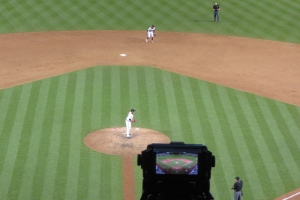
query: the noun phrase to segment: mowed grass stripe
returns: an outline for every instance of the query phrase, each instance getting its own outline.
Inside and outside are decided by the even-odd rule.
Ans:
[[[0,196],[5,197],[11,195],[11,191],[14,186],[13,177],[14,170],[16,166],[18,149],[22,138],[21,139],[22,133],[22,129],[24,125],[26,113],[28,105],[28,101],[30,97],[30,95],[32,84],[28,84],[15,88],[14,93],[12,101],[15,107],[16,108],[11,108],[13,112],[9,114],[14,114],[7,117],[11,117],[12,122],[8,123],[10,127],[4,128],[5,134],[10,136],[2,138],[8,143],[4,150],[5,157],[3,161],[3,166],[1,170],[0,179],[0,185],[3,187],[0,187]]]
[[[286,190],[286,186],[283,181],[287,175],[283,174],[288,170],[286,165],[282,162],[283,158],[280,152],[280,147],[276,144],[276,140],[269,127],[267,122],[269,119],[265,117],[263,113],[267,111],[266,107],[260,107],[259,101],[261,101],[261,97],[251,96],[247,98],[252,100],[251,109],[255,109],[255,117],[257,122],[257,126],[260,128],[261,132],[260,137],[263,137],[265,142],[263,145],[264,148],[268,148],[267,151],[263,148],[263,153],[265,165],[269,168],[268,173],[269,178],[272,182],[273,187],[270,188],[275,192],[270,193],[274,198],[280,194],[283,194]],[[268,150],[271,153],[267,154]]]
[[[35,103],[36,108],[35,113],[31,113],[33,116],[32,128],[30,137],[28,138],[30,142],[29,143],[26,162],[23,172],[25,174],[20,178],[21,186],[18,199],[32,199],[32,194],[34,190],[32,187],[33,185],[36,166],[38,162],[38,152],[40,144],[40,140],[42,132],[42,125],[44,120],[44,116],[46,109],[46,104],[48,96],[49,86],[52,79],[47,79],[40,82],[41,85],[39,91],[37,91],[37,95],[33,93],[30,95],[36,95],[38,99]]]
[[[106,116],[102,116],[101,112],[102,104],[102,100],[103,92],[102,87],[103,81],[102,83],[103,75],[103,66],[102,68],[98,67],[94,67],[93,69],[92,67],[93,75],[93,84],[92,99],[91,106],[92,104],[91,121],[92,131],[94,131],[100,128],[101,126],[101,118]]]
[[[1,108],[3,112],[4,113],[0,113],[1,116],[3,116],[2,119],[0,126],[2,126],[1,133],[0,131],[1,136],[0,145],[0,153],[1,151],[0,158],[0,176],[1,178],[1,173],[3,169],[8,146],[8,141],[11,135],[13,123],[17,113],[17,106],[15,106],[18,102],[20,97],[21,87],[13,87],[15,88],[10,88],[6,90],[4,90],[4,93],[3,98],[6,98],[0,103],[4,103],[1,105],[7,107],[5,108]],[[1,187],[0,188],[0,196],[6,195],[6,192],[3,191]]]
[[[91,200],[95,199],[99,199],[101,191],[100,190],[100,183],[102,180],[100,174],[102,169],[101,162],[103,162],[103,159],[101,159],[101,155],[97,152],[93,152],[89,151],[89,158],[88,163],[89,161],[88,168],[85,169],[88,171],[88,175],[87,180],[88,180],[86,192],[87,192],[87,196],[83,199]]]
[[[74,100],[73,98],[74,104],[72,110],[72,115],[70,116],[71,120],[70,124],[71,128],[70,133],[66,133],[70,135],[70,144],[68,150],[69,154],[68,166],[67,173],[66,192],[65,199],[77,199],[77,193],[75,192],[78,188],[79,176],[80,154],[80,149],[82,146],[82,140],[81,136],[82,130],[82,116],[83,110],[84,94],[86,75],[86,70],[81,70],[76,72],[76,80],[74,80],[75,89],[74,94]]]
[[[75,93],[76,87],[77,73],[73,72],[68,74],[67,78],[66,89],[67,90],[66,95],[64,99],[65,102],[61,102],[64,104],[63,111],[62,126],[62,130],[60,135],[60,139],[59,152],[57,160],[57,172],[55,175],[55,186],[54,190],[55,192],[54,196],[57,196],[65,199],[66,197],[68,176],[69,164],[72,165],[72,163],[69,163],[70,157],[69,159],[70,153],[71,140],[72,128],[72,117],[74,114],[74,101],[76,97]],[[57,92],[57,86],[56,89]]]
[[[119,164],[120,162],[113,163],[116,161],[115,156],[105,156],[105,159],[101,163],[101,169],[100,176],[101,180],[99,188],[101,190],[100,197],[102,199],[119,199],[120,195],[122,195],[122,189],[120,189],[121,181],[121,176],[119,172],[121,168]],[[111,115],[114,113],[111,113],[111,93],[112,93],[111,89],[112,83],[111,68],[106,66],[103,70],[103,79],[101,80],[102,84],[102,95],[101,99],[102,103],[101,106],[102,106],[100,111],[102,116],[100,123],[102,128],[106,128],[111,127]],[[116,180],[114,179],[119,179],[117,184],[112,182]],[[117,171],[114,166],[118,166],[119,168]],[[115,198],[113,197],[118,196]]]
[[[222,198],[222,196],[228,196],[229,193],[226,189],[224,192],[224,183],[221,183],[217,180],[225,180],[225,172],[224,168],[226,164],[222,162],[221,153],[222,151],[217,144],[218,138],[215,137],[212,121],[210,119],[211,112],[210,108],[207,104],[207,102],[211,101],[209,93],[209,89],[207,83],[194,79],[195,83],[192,84],[194,98],[198,100],[195,102],[198,114],[200,118],[200,123],[203,130],[203,136],[205,143],[204,143],[208,148],[216,157],[216,164],[217,168],[213,168],[212,176],[211,181],[211,191],[216,199]]]
[[[234,173],[234,168],[232,158],[230,154],[229,147],[227,143],[226,144],[225,135],[228,135],[227,134],[226,130],[223,130],[223,124],[222,119],[226,117],[221,112],[220,114],[218,110],[222,109],[221,106],[223,105],[218,104],[219,98],[215,90],[215,85],[210,83],[206,83],[207,87],[203,88],[202,93],[204,97],[204,103],[208,113],[208,117],[212,131],[211,134],[213,134],[216,141],[216,145],[220,154],[218,158],[221,163],[224,164],[222,169],[225,173],[224,174],[223,184],[226,181],[228,185],[233,183],[232,182],[232,176],[229,176]]]
[[[284,105],[279,107],[279,108],[282,115],[285,116],[285,120],[288,125],[289,130],[291,134],[295,141],[300,141],[300,125],[299,121],[300,117],[300,107],[296,107],[288,104],[282,104]],[[296,144],[298,145],[298,149],[300,149],[300,143],[297,142]]]
[[[143,118],[137,118],[137,120],[136,125],[134,123],[133,126],[140,126],[147,128],[156,127],[158,126],[156,125],[150,125],[153,124],[153,120],[156,121],[158,117],[157,116],[157,108],[156,110],[151,107],[150,104],[150,100],[152,95],[153,97],[153,94],[147,95],[151,92],[147,90],[147,86],[148,84],[153,86],[153,82],[150,81],[148,82],[146,77],[149,75],[145,73],[147,69],[146,67],[136,67],[136,74],[137,82],[136,80],[137,88],[137,95],[136,93],[138,100],[138,110],[136,114],[136,116],[143,116]]]
[[[187,106],[187,111],[186,109],[187,114],[187,118],[182,120],[186,121],[184,122],[189,124],[190,130],[186,130],[191,132],[190,133],[186,133],[186,132],[183,134],[190,134],[189,137],[191,138],[186,138],[183,140],[189,143],[204,144],[205,144],[205,141],[203,141],[203,135],[202,137],[203,132],[202,128],[200,124],[200,120],[199,116],[197,112],[195,103],[196,99],[193,98],[193,93],[199,91],[193,91],[192,86],[191,88],[190,80],[191,78],[184,76],[180,76],[180,79],[182,87],[182,93],[184,100],[184,101]]]
[[[193,91],[190,93],[190,97],[193,101],[190,105],[194,108],[190,116],[194,116],[195,118],[198,122],[197,124],[192,124],[193,128],[195,125],[195,129],[199,132],[195,134],[194,133],[195,142],[197,142],[201,144],[205,144],[209,146],[213,143],[208,143],[205,138],[205,134],[206,135],[211,133],[208,133],[208,129],[206,128],[207,122],[207,118],[205,114],[204,116],[204,107],[202,99],[202,94],[198,84],[202,82],[200,80],[188,78],[190,90]]]
[[[112,165],[113,165],[111,169],[112,169],[113,175],[111,179],[111,183],[110,186],[111,186],[110,190],[112,194],[112,198],[110,199],[122,199],[123,197],[123,184],[121,180],[123,179],[122,172],[122,170],[120,170],[122,167],[121,157],[119,156],[113,156],[113,160],[111,161]],[[134,187],[134,185],[131,186]]]
[[[92,117],[91,113],[93,112],[93,97],[95,89],[94,80],[95,76],[94,73],[94,68],[87,68],[85,74],[85,82],[83,90],[84,95],[83,98],[83,102],[82,119],[81,117],[82,123],[81,121],[82,126],[81,137],[83,138],[89,133],[92,128]]]
[[[291,154],[290,154],[293,158],[294,161],[299,160],[299,152],[295,151],[300,149],[297,143],[297,140],[294,140],[293,134],[289,129],[287,116],[280,112],[280,108],[285,106],[284,105],[284,104],[280,102],[268,100],[270,101],[267,101],[268,107],[271,112],[270,114],[273,116],[274,122],[277,126],[279,130],[279,133],[285,134],[283,138],[289,149]],[[298,133],[300,133],[299,131],[298,129]],[[299,176],[300,178],[300,173]]]
[[[231,121],[232,115],[231,117],[232,111],[232,106],[235,105],[235,102],[231,102],[227,97],[227,103],[223,97],[224,96],[226,96],[227,92],[226,93],[227,88],[212,84],[211,92],[213,97],[213,102],[216,109],[216,113],[219,119],[219,121],[221,128],[224,142],[228,149],[229,154],[231,158],[231,162],[234,163],[242,163],[239,165],[235,165],[233,164],[232,168],[227,174],[227,180],[229,180],[229,184],[232,183],[232,177],[239,174],[241,176],[242,174],[246,174],[244,168],[245,170],[245,167],[241,160],[243,158],[240,154],[240,150],[239,141],[235,141],[235,138],[237,134],[241,134],[240,132],[236,132],[236,131],[233,127],[233,121]]]
[[[265,122],[265,119],[260,115],[260,111],[258,107],[257,103],[255,103],[255,96],[247,94],[243,100],[241,104],[243,108],[245,113],[247,113],[247,117],[246,120],[248,121],[250,132],[254,137],[257,144],[258,149],[260,153],[264,163],[267,169],[267,173],[265,174],[259,170],[259,166],[253,166],[255,169],[255,173],[259,175],[259,177],[263,176],[267,176],[267,178],[262,178],[270,181],[268,188],[264,188],[267,190],[271,189],[271,192],[278,191],[282,191],[281,178],[279,172],[274,164],[276,163],[276,159],[274,156],[277,152],[273,149],[266,145],[269,141],[268,136],[267,138],[268,129],[262,125],[261,127],[260,124]],[[258,186],[260,185],[260,191],[264,186],[261,185],[261,180],[253,177],[249,177],[249,181],[253,181],[250,184],[253,190],[256,191]],[[249,152],[253,151],[253,148],[248,149]],[[252,147],[251,144],[247,146]],[[245,133],[244,135],[249,133]]]
[[[187,91],[190,89],[186,88],[183,88],[182,84],[182,80],[180,75],[173,73],[171,79],[172,79],[172,83],[174,90],[174,97],[176,102],[176,106],[178,110],[178,118],[181,128],[182,141],[184,141],[187,143],[193,143],[194,141],[193,135],[192,132],[191,123],[195,123],[194,120],[189,121],[189,114],[190,114],[188,110],[190,105],[189,101],[184,101],[187,99],[185,99],[183,90]]]
[[[262,97],[251,96],[247,99],[252,99],[251,109],[256,111],[255,116],[257,123],[257,127],[259,127],[261,133],[260,137],[264,138],[263,148],[264,147],[268,149],[263,149],[264,161],[268,168],[268,175],[274,189],[273,197],[279,196],[279,194],[283,194],[286,190],[283,180],[287,176],[281,172],[288,170],[286,165],[282,162],[283,158],[280,152],[280,147],[276,144],[276,140],[269,127],[267,122],[269,119],[265,117],[263,113],[267,111],[267,107],[260,107],[258,102],[262,100]]]
[[[131,106],[133,106],[131,102],[130,101],[130,96],[129,89],[130,91],[129,78],[129,74],[128,70],[124,67],[123,69],[121,66],[120,71],[120,76],[119,74],[120,80],[120,95],[121,99],[120,100],[121,108],[121,112],[123,117],[123,121],[122,126],[125,126],[125,120],[129,111],[134,107]]]
[[[170,73],[165,71],[162,71],[163,84],[166,98],[167,108],[169,111],[170,119],[170,128],[172,133],[169,137],[176,141],[183,141],[183,131],[180,120],[180,115],[183,114],[179,112],[177,105],[175,91],[173,90],[175,90],[172,79],[173,74]]]
[[[47,98],[44,100],[46,101],[45,108],[44,116],[39,116],[44,119],[41,122],[40,136],[39,134],[38,139],[40,140],[36,142],[40,145],[36,147],[37,153],[36,158],[37,156],[37,162],[34,169],[34,176],[32,186],[31,188],[34,189],[31,194],[32,199],[41,199],[41,197],[43,189],[43,185],[45,177],[45,170],[48,158],[47,159],[49,151],[48,153],[50,135],[53,121],[53,112],[55,108],[56,91],[57,89],[58,81],[59,77],[54,77],[52,78],[51,78],[48,87],[48,91]]]
[[[111,113],[112,106],[111,103],[111,95],[112,91],[111,90],[112,80],[111,73],[111,69],[107,67],[106,66],[103,70],[102,88],[100,88],[102,91],[102,95],[101,99],[102,103],[101,107],[102,106],[100,111],[102,116],[100,123],[102,128],[107,128],[111,126],[111,115],[114,113]]]
[[[78,175],[77,192],[77,199],[86,199],[88,195],[89,181],[90,177],[90,164],[91,164],[90,160],[91,150],[83,144],[83,140],[86,135],[90,132],[91,128],[91,124],[92,102],[94,87],[94,72],[93,68],[88,68],[90,69],[86,69],[85,74],[84,84],[84,87],[82,92],[83,94],[82,107],[83,107],[81,111],[81,132],[77,133],[81,136],[80,137],[79,141],[82,143],[79,144],[80,154],[80,158]]]
[[[139,96],[144,94],[144,90],[140,95],[138,88],[139,88],[139,82],[140,80],[137,73],[137,67],[129,67],[128,69],[127,67],[128,73],[129,93],[129,97],[128,101],[130,102],[131,106],[129,107],[127,112],[129,112],[131,108],[138,108],[141,110],[138,112],[142,112],[140,104],[140,97]],[[132,123],[132,128],[133,130],[135,125],[136,127],[136,124]],[[135,114],[133,114],[137,116],[139,115]],[[142,102],[141,102],[142,105],[144,103]],[[147,121],[144,122],[147,123]],[[123,121],[125,120],[124,118]]]
[[[287,144],[282,134],[290,134],[285,131],[283,133],[279,130],[278,125],[275,120],[273,115],[272,114],[270,109],[266,109],[264,108],[268,108],[268,104],[267,99],[264,99],[260,98],[262,99],[257,99],[257,101],[264,117],[266,119],[266,124],[273,138],[276,145],[279,150],[279,154],[277,156],[281,156],[281,165],[278,161],[277,163],[280,171],[285,173],[284,177],[281,178],[284,183],[283,187],[287,187],[285,189],[289,188],[291,185],[294,189],[295,187],[294,177],[300,177],[299,170],[293,166],[297,166],[295,161],[293,157],[292,151],[294,151],[294,149],[290,149],[289,144]]]
[[[5,121],[8,115],[9,109],[10,108],[9,106],[13,92],[13,88],[8,88],[10,89],[2,90],[0,92],[1,96],[0,107],[0,139],[1,137],[0,144],[0,175],[3,167],[4,161],[4,159],[6,154],[5,153],[7,149],[7,140],[6,140],[9,136],[11,134],[5,134],[4,130],[4,126],[6,123],[6,121]],[[1,197],[1,192],[0,195]]]
[[[159,118],[161,126],[161,132],[162,132],[168,136],[170,138],[172,138],[171,121],[171,114],[169,108],[168,110],[167,94],[165,90],[164,82],[163,77],[163,72],[162,70],[154,69],[153,72],[154,72],[153,77],[154,75],[154,86],[156,91],[157,99],[157,104],[159,111]]]
[[[115,156],[107,155],[102,159],[101,166],[102,164],[101,175],[102,183],[100,186],[101,194],[100,199],[122,199],[123,197],[122,176],[122,165],[122,161],[120,156]]]
[[[160,119],[160,109],[158,103],[158,97],[155,78],[155,72],[153,72],[158,70],[156,69],[151,67],[147,67],[143,69],[143,76],[141,73],[142,78],[144,78],[145,82],[143,86],[145,89],[146,94],[145,94],[147,101],[147,105],[148,112],[145,119],[142,120],[148,120],[149,122],[149,127],[151,127],[155,130],[162,131],[162,122]],[[145,122],[141,123],[144,124],[144,123]]]
[[[54,109],[52,125],[49,141],[49,153],[46,161],[46,165],[44,171],[45,177],[46,177],[43,181],[42,195],[42,199],[55,199],[56,192],[55,189],[55,184],[58,165],[59,150],[61,142],[60,140],[62,132],[63,126],[63,120],[66,94],[67,93],[67,89],[68,73],[59,77],[57,88],[57,93],[55,96],[54,103],[55,101]],[[50,95],[54,94],[47,93],[46,99]],[[42,130],[37,131],[41,134],[43,134]],[[44,103],[48,102],[44,98]],[[49,88],[48,86],[47,90],[48,92]],[[46,104],[45,106],[44,110],[46,108]]]
[[[28,164],[27,161],[30,141],[32,133],[34,117],[36,114],[36,107],[38,99],[38,94],[40,90],[41,84],[41,82],[33,82],[31,88],[29,92],[29,95],[27,107],[25,111],[24,122],[21,124],[23,124],[20,128],[21,134],[20,136],[21,140],[17,147],[16,146],[17,152],[16,160],[15,162],[11,179],[11,183],[8,192],[8,196],[12,199],[16,199],[19,197],[17,196],[22,196],[22,194],[20,194],[20,190],[22,183],[21,181],[24,175],[24,169],[27,164]]]
[[[4,135],[4,130],[3,130],[8,111],[9,111],[9,106],[11,99],[12,94],[14,89],[10,88],[5,90],[0,90],[0,136],[1,138],[3,133]],[[3,155],[1,153],[0,156],[0,164],[2,159],[3,160],[1,156]],[[1,139],[0,141],[0,148],[1,148],[2,144],[1,146]],[[0,165],[0,172],[1,170],[1,163]],[[0,149],[0,152],[2,152],[1,149]]]
[[[118,67],[112,67],[111,70],[111,97],[110,95],[111,103],[111,114],[112,112],[111,118],[112,126],[121,126],[119,125],[125,126],[124,122],[125,118],[126,117],[120,114],[121,106],[120,101],[121,97],[120,92],[121,88],[120,81],[120,68]]]
[[[270,181],[267,176],[264,176],[264,174],[267,174],[267,169],[265,165],[258,145],[256,142],[255,137],[252,132],[251,121],[252,120],[248,118],[247,113],[249,109],[246,109],[246,107],[244,107],[244,101],[247,100],[243,93],[237,93],[235,92],[234,94],[228,95],[231,102],[235,102],[234,111],[237,116],[238,114],[238,122],[240,125],[242,130],[241,134],[245,135],[244,136],[244,140],[247,141],[246,144],[246,148],[249,149],[250,158],[248,158],[253,160],[258,177],[261,184],[261,188],[263,191],[262,193],[258,193],[258,195],[262,195],[258,198],[265,199],[265,195],[268,192],[270,185],[268,181]]]
[[[242,129],[243,129],[238,122],[239,114],[234,112],[235,102],[231,102],[229,96],[234,95],[238,91],[226,88],[221,89],[223,90],[217,89],[219,94],[221,98],[221,102],[226,105],[226,110],[225,114],[226,114],[229,121],[229,125],[231,128],[232,133],[228,133],[230,140],[230,145],[236,146],[237,152],[233,153],[233,157],[234,163],[239,163],[239,165],[235,165],[239,168],[235,167],[233,176],[231,177],[240,176],[242,180],[246,183],[248,187],[244,191],[249,199],[255,199],[255,194],[259,196],[263,196],[263,192],[261,184],[259,180],[255,165],[250,157],[250,153],[251,149],[248,149],[246,143]],[[231,136],[229,136],[232,135],[232,139]],[[252,180],[252,182],[249,181]]]

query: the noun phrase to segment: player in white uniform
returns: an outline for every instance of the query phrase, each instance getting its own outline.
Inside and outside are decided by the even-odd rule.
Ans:
[[[133,115],[135,111],[134,109],[130,109],[132,110],[129,112],[127,117],[125,121],[126,127],[126,136],[129,140],[131,138],[130,135],[131,123],[135,121],[133,118]]]
[[[152,26],[148,28],[147,33],[146,43],[147,41],[148,43],[148,40],[151,36],[152,38],[152,42],[154,42],[155,31],[155,27],[153,24]]]

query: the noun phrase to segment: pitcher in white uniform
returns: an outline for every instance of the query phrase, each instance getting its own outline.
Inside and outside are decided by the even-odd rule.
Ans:
[[[125,121],[126,127],[126,136],[129,140],[131,137],[130,138],[131,123],[134,122],[133,115],[135,111],[135,109],[131,109],[127,116]]]
[[[155,31],[155,27],[153,24],[152,26],[148,28],[147,33],[146,43],[147,41],[148,43],[148,39],[151,37],[152,38],[152,42],[154,42]]]

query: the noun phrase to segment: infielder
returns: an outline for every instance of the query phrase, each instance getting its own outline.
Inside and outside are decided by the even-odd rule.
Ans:
[[[152,41],[150,42],[154,43],[155,30],[155,26],[153,24],[152,26],[148,28],[147,33],[146,43],[147,41],[148,43],[148,39],[151,37],[152,37]]]
[[[134,109],[131,109],[130,112],[129,112],[127,117],[125,121],[126,127],[126,136],[129,140],[131,137],[130,138],[131,123],[136,121],[135,120],[134,118],[133,120],[133,115],[135,111]]]

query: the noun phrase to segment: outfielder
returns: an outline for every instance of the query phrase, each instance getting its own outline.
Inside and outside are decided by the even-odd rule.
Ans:
[[[136,121],[137,120],[133,119],[133,115],[135,111],[134,109],[131,109],[130,112],[129,112],[127,117],[125,121],[126,127],[126,136],[129,140],[131,137],[130,135],[131,123]]]
[[[148,28],[147,33],[146,43],[147,41],[148,43],[148,39],[151,37],[152,37],[152,41],[150,42],[154,43],[154,36],[156,36],[155,31],[155,27],[153,24],[152,26]]]
[[[218,22],[219,20],[219,12],[220,8],[218,4],[219,3],[215,3],[213,6],[214,14],[214,22]]]

